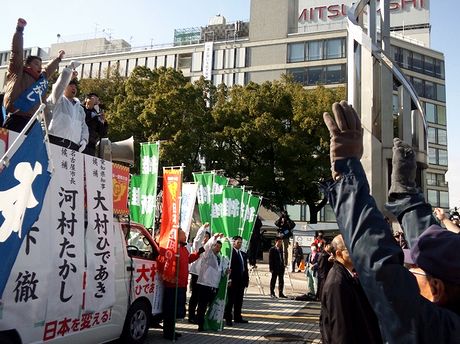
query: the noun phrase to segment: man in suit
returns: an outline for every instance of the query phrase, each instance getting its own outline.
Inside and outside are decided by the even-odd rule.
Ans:
[[[228,326],[233,326],[232,319],[233,318],[236,323],[248,323],[248,321],[242,318],[242,313],[241,315],[243,300],[244,290],[247,286],[248,288],[249,280],[247,257],[246,253],[241,251],[242,241],[242,236],[235,236],[233,239],[233,249],[230,268],[231,270],[229,278],[229,284],[227,292],[228,298],[224,316]],[[232,309],[234,311],[232,317]]]
[[[343,240],[342,235],[337,235],[332,242],[332,251],[335,258],[334,264],[328,274],[322,290],[321,301],[320,327],[323,343],[327,344],[342,343],[382,343],[381,335],[377,318],[368,300],[354,271],[353,263]]]
[[[286,298],[283,292],[284,284],[284,278],[285,266],[283,252],[283,239],[280,237],[275,237],[275,244],[269,251],[269,267],[271,274],[270,289],[271,297],[276,298],[274,291],[277,278],[278,278],[278,282],[279,298]]]

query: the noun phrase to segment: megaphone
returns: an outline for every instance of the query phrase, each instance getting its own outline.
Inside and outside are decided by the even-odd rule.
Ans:
[[[134,160],[134,139],[132,135],[131,137],[125,140],[115,142],[111,142],[109,138],[102,138],[99,143],[97,148],[98,156],[103,159],[111,161],[115,161],[127,163],[133,166]]]

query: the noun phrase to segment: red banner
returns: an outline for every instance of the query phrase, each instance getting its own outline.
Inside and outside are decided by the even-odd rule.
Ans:
[[[6,151],[8,147],[8,130],[4,129],[5,128],[0,128],[0,158],[3,157],[3,156]]]
[[[129,178],[129,167],[113,163],[112,164],[112,170],[113,192],[113,213],[120,215],[129,215],[128,202]]]
[[[176,257],[178,246],[178,230],[180,222],[180,200],[182,181],[182,171],[178,169],[172,170],[174,169],[166,170],[165,168],[163,175],[163,193],[162,216],[160,231],[159,243],[160,247],[164,248],[164,261],[163,278],[165,281],[174,282],[176,278]]]

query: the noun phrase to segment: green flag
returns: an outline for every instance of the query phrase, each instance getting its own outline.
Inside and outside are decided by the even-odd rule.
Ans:
[[[243,240],[242,248],[241,249],[243,252],[247,252],[248,247],[249,243],[253,230],[261,202],[261,197],[250,195],[249,193],[243,216],[243,224],[241,234],[240,234]]]
[[[139,222],[147,228],[153,227],[155,222],[156,197],[157,191],[158,166],[159,154],[159,142],[155,143],[141,143],[140,149],[141,149],[140,169],[141,173],[140,194],[140,203],[141,209]]]
[[[229,240],[234,236],[239,234],[239,230],[241,213],[241,202],[243,194],[243,189],[236,187],[222,187],[220,194],[220,188],[216,187],[213,195],[211,225],[214,232],[223,232]],[[205,329],[218,330],[223,328],[223,319],[226,301],[226,297],[228,278],[229,277],[225,276],[221,278],[217,294],[207,313],[205,320]],[[223,242],[221,252],[222,256],[229,262],[231,261],[232,247],[231,241],[227,240]]]
[[[194,180],[198,187],[197,195],[198,207],[201,220],[203,224],[207,222],[210,223],[211,221],[211,189],[212,189],[214,173],[212,172],[203,172],[201,173],[193,173]]]
[[[138,175],[132,175],[130,179],[129,202],[129,207],[131,220],[135,222],[140,222],[140,214],[141,210],[140,195],[140,189],[141,177]]]

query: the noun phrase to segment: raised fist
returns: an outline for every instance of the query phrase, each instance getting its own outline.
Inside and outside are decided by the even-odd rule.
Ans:
[[[58,57],[62,60],[64,58],[65,52],[64,50],[59,50],[58,55]]]
[[[17,27],[22,28],[24,28],[27,24],[26,20],[22,18],[18,18],[17,25]]]

